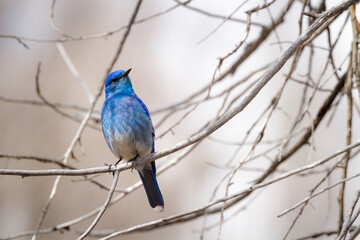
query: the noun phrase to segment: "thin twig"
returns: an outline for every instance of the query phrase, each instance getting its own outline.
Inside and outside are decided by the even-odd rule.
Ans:
[[[347,102],[347,116],[346,143],[348,145],[350,145],[352,140],[352,120],[353,114],[352,110],[353,106],[352,101],[352,80],[351,65],[349,68],[350,73],[348,73],[347,78],[346,84]],[[344,205],[345,187],[346,182],[340,185],[340,187],[338,200],[339,206],[338,231],[338,235],[340,235],[342,227],[344,223]],[[348,168],[348,164],[350,157],[351,153],[349,150],[347,153],[346,151],[345,159],[342,165],[341,164],[342,170],[342,177],[344,180],[347,176]]]
[[[50,163],[55,164],[62,168],[75,169],[75,168],[69,165],[65,164],[58,160],[49,158],[36,156],[24,155],[14,155],[10,154],[0,153],[0,158],[4,158],[22,160],[20,159],[32,160],[44,163]]]
[[[59,52],[67,66],[75,78],[83,89],[88,98],[88,99],[90,103],[92,102],[94,97],[93,96],[87,85],[84,81],[81,76],[72,62],[65,49],[62,43],[56,43],[56,46]]]
[[[200,44],[210,37],[212,35],[226,23],[240,8],[246,4],[249,0],[244,0],[246,1],[241,2],[241,4],[237,7],[226,17],[224,19],[219,25],[204,37],[196,43],[199,44]]]
[[[295,209],[306,202],[315,197],[337,186],[355,178],[360,177],[360,173],[359,173],[350,177],[344,178],[341,180],[317,192],[312,194],[303,200],[299,202],[292,207],[284,211],[280,214],[277,216],[280,217]]]
[[[62,111],[57,107],[50,102],[43,96],[41,91],[40,89],[40,85],[39,81],[41,69],[41,62],[39,62],[37,68],[36,76],[35,78],[36,88],[36,92],[39,97],[43,102],[44,104],[48,106],[56,112],[62,116],[66,117],[73,120],[77,122],[81,122],[80,121],[79,119],[74,117],[71,115],[67,114],[67,113]]]
[[[358,190],[351,206],[347,214],[346,220],[345,220],[341,229],[341,231],[337,239],[337,240],[341,240],[342,238],[346,239],[346,236],[352,226],[352,225],[356,219],[359,213],[356,213],[354,218],[352,220],[352,216],[356,205],[360,197],[360,191]]]
[[[94,228],[99,221],[102,216],[109,205],[109,204],[111,200],[119,178],[120,171],[115,171],[114,173],[113,182],[107,197],[105,202],[103,206],[96,217],[92,223],[88,228],[78,239],[79,240],[81,240],[85,238]]]
[[[360,140],[355,144],[354,144],[334,153],[329,156],[322,159],[306,166],[290,171],[264,183],[255,184],[245,189],[233,194],[211,202],[201,207],[194,210],[188,212],[175,215],[150,222],[131,227],[127,229],[118,231],[111,234],[101,239],[104,240],[109,239],[120,235],[132,232],[139,231],[150,230],[156,228],[173,224],[179,221],[183,222],[192,220],[197,218],[203,215],[206,211],[209,208],[220,203],[241,197],[249,193],[277,182],[299,173],[309,170],[321,165],[343,153],[355,147],[360,147]],[[360,177],[360,173],[353,176],[342,180],[336,183],[336,186],[344,181],[348,181],[356,177]],[[222,206],[211,210],[208,210],[207,214],[213,214],[222,210]],[[232,204],[228,204],[227,207],[233,206]]]
[[[39,230],[39,233],[50,233],[55,231],[59,231],[69,229],[69,227],[77,223],[79,223],[97,214],[102,209],[99,207],[83,215],[76,218],[56,225],[50,228],[44,229]],[[159,168],[157,170],[157,176],[169,169],[173,167],[183,159],[196,148],[199,144],[195,144],[184,151],[177,157],[167,162]],[[139,181],[132,185],[128,187],[122,191],[122,193],[114,197],[114,199],[110,202],[109,206],[114,204],[130,194],[142,186],[142,182]],[[0,238],[1,240],[6,239],[13,239],[21,237],[30,236],[35,232],[33,231],[28,231],[20,233],[14,235],[3,238],[4,239]]]
[[[66,164],[77,142],[78,142],[83,131],[92,114],[93,109],[94,109],[97,102],[102,93],[105,84],[105,80],[101,84],[101,85],[97,94],[93,99],[91,106],[88,112],[83,119],[70,145],[66,151],[64,155],[63,163]],[[142,0],[139,0],[131,17],[130,20],[129,26],[125,32],[123,37],[115,54],[106,72],[104,80],[110,72],[118,59],[122,49],[130,32],[132,24],[136,17],[140,7]],[[39,231],[52,201],[55,196],[59,182],[60,182],[61,176],[57,176],[54,183],[52,190],[48,199],[44,206],[36,228],[32,237],[32,240],[35,240]],[[40,70],[40,63],[38,66],[38,71],[36,77],[37,87],[37,91],[40,97],[41,96],[40,91],[38,87],[38,81]],[[41,99],[46,103],[46,99]]]

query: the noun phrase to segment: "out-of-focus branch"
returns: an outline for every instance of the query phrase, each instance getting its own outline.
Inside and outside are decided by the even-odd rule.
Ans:
[[[222,206],[206,211],[209,208],[217,204],[221,203],[225,201],[230,201],[233,199],[237,202],[239,197],[241,198],[248,195],[255,190],[265,187],[294,175],[301,173],[305,171],[313,169],[319,166],[324,164],[334,158],[340,155],[349,150],[360,146],[360,140],[355,143],[340,150],[320,160],[313,163],[288,172],[281,175],[269,181],[262,183],[255,184],[243,190],[224,198],[209,203],[202,207],[192,211],[169,217],[151,222],[146,224],[142,224],[128,229],[119,231],[112,234],[108,236],[104,239],[108,239],[118,235],[132,232],[141,230],[141,231],[154,229],[163,226],[165,226],[180,222],[190,221],[203,215],[205,212],[208,214],[213,214],[222,210]],[[357,175],[347,179],[341,181],[346,181],[358,176]],[[228,204],[227,207],[228,208],[235,204]],[[118,168],[113,171],[122,171]],[[54,231],[54,228],[51,228],[49,232]],[[44,229],[43,232],[47,232]],[[20,235],[24,237],[24,234]]]
[[[192,94],[190,96],[183,100],[165,107],[155,110],[156,113],[165,111],[170,109],[174,109],[179,107],[205,92],[207,92],[209,88],[225,79],[228,76],[235,73],[236,69],[239,68],[242,63],[254,52],[258,49],[261,44],[265,42],[265,41],[270,35],[276,27],[283,23],[285,17],[288,12],[294,1],[295,0],[290,0],[280,16],[276,19],[274,21],[272,25],[262,27],[262,29],[258,37],[254,40],[246,45],[246,47],[243,52],[238,59],[232,64],[230,68],[223,73],[214,80],[207,86]],[[244,36],[246,40],[246,35],[244,35]],[[234,51],[237,51],[236,47]],[[249,24],[249,19],[247,21]]]
[[[43,102],[46,105],[62,116],[66,117],[73,120],[77,122],[79,122],[79,119],[74,117],[71,115],[67,114],[67,113],[60,110],[54,105],[45,98],[42,93],[40,89],[40,85],[39,81],[41,69],[41,62],[39,62],[37,68],[36,76],[35,78],[36,88],[36,92],[39,97]]]
[[[213,214],[222,211],[222,206],[217,207],[213,209],[206,211],[209,208],[225,201],[229,201],[245,195],[256,190],[270,185],[292,176],[324,164],[325,163],[351,149],[360,146],[360,140],[355,143],[349,146],[347,146],[341,150],[334,153],[329,156],[322,159],[313,163],[288,172],[277,177],[273,179],[263,183],[255,184],[243,190],[223,198],[214,201],[207,204],[202,207],[188,212],[157,220],[144,224],[142,224],[123,230],[118,231],[110,234],[102,239],[110,239],[116,236],[132,232],[149,230],[163,226],[171,225],[179,222],[183,222],[192,220],[197,218],[201,216],[206,212],[208,214]],[[342,180],[337,183],[337,185],[344,181],[350,180],[356,177],[360,177],[360,173],[353,176]],[[234,205],[227,205],[227,209],[228,208]]]
[[[99,221],[102,216],[107,208],[108,207],[113,195],[115,189],[119,178],[120,171],[115,171],[114,174],[113,182],[108,194],[107,198],[103,206],[96,217],[92,223],[88,228],[78,239],[79,240],[81,240],[88,236],[89,234],[94,228]]]
[[[347,129],[346,133],[347,137],[346,138],[346,144],[350,146],[352,139],[352,126],[353,110],[352,112],[353,107],[352,100],[352,69],[350,65],[349,70],[349,72],[347,76],[346,84],[347,104]],[[344,182],[340,187],[338,200],[339,206],[338,232],[339,236],[340,235],[342,227],[344,223],[344,203],[345,189],[346,183]],[[349,150],[346,154],[343,164],[341,164],[342,170],[342,177],[344,180],[347,176],[348,168],[348,163],[350,159],[351,152]]]
[[[102,207],[99,207],[83,215],[71,220],[56,225],[50,228],[44,229],[40,229],[38,233],[44,234],[69,229],[73,225],[81,222],[95,215],[100,211]],[[185,150],[175,158],[161,166],[157,170],[157,176],[169,169],[175,166],[198,146],[198,144],[195,144],[189,148]],[[110,206],[114,204],[130,194],[142,186],[142,182],[140,180],[134,184],[128,187],[122,191],[122,193],[114,197],[114,199],[110,202]],[[14,239],[27,236],[31,236],[35,231],[26,231],[2,238],[0,238],[1,240],[6,239]]]
[[[328,236],[335,235],[337,234],[337,230],[330,230],[332,231],[327,231],[319,232],[306,236],[299,238],[294,239],[296,240],[303,240],[316,239],[323,236]],[[354,230],[354,228],[351,228],[350,231],[353,232]]]
[[[105,84],[105,80],[107,76],[111,71],[117,60],[118,59],[122,49],[130,32],[132,24],[136,17],[140,7],[142,0],[139,0],[131,17],[130,20],[129,26],[125,32],[123,37],[115,54],[106,72],[104,79],[102,82],[97,94],[92,100],[90,104],[91,105],[89,110],[83,119],[72,141],[66,151],[64,155],[63,163],[66,164],[76,144],[80,139],[82,133],[91,116],[96,104],[102,93]],[[44,206],[36,228],[32,237],[32,240],[35,240],[43,222],[51,203],[54,198],[57,190],[58,185],[61,179],[60,175],[56,177],[53,185],[52,190],[48,199]],[[36,79],[37,84],[40,72],[40,64],[39,64]],[[41,96],[39,88],[37,88],[39,96]],[[47,99],[41,99],[45,102]]]
[[[121,32],[129,27],[129,25],[126,25],[104,33],[99,33],[90,35],[74,36],[69,35],[64,33],[56,26],[54,30],[58,32],[62,37],[55,39],[43,39],[27,37],[19,36],[8,34],[0,34],[0,38],[8,38],[17,40],[21,45],[27,49],[29,49],[28,45],[24,42],[47,43],[64,43],[74,41],[79,41],[97,39],[101,38],[105,39],[113,35],[117,34]],[[179,3],[163,11],[159,12],[147,17],[134,21],[133,24],[139,24],[158,17],[170,12],[171,12],[183,4],[184,3]],[[54,9],[56,0],[52,1],[52,6],[50,10],[50,19],[54,17]],[[241,22],[245,22],[245,20],[235,19],[229,19],[232,21]],[[215,16],[219,18],[225,18],[222,16]],[[258,25],[262,26],[263,25],[254,23],[254,25]],[[54,21],[53,19],[49,21]],[[186,2],[190,2],[190,0]]]
[[[25,49],[29,49],[29,46],[24,42],[25,40],[21,37],[13,35],[8,35],[0,34],[0,38],[6,38],[4,39],[8,38],[17,40],[19,44],[21,44]]]
[[[214,29],[208,34],[199,41],[196,43],[199,44],[203,42],[207,39],[212,35],[226,23],[240,8],[245,5],[248,0],[244,0],[246,1],[241,2],[239,6],[234,9],[229,16],[225,17],[223,21]],[[247,21],[247,25],[249,25],[249,21]]]
[[[32,160],[44,163],[50,163],[55,164],[62,168],[74,169],[74,167],[72,167],[69,165],[63,163],[58,160],[49,158],[36,156],[24,155],[16,155],[0,153],[0,158],[14,159],[21,160],[21,159]]]
[[[213,192],[210,200],[201,204],[195,209],[188,210],[150,222],[128,227],[124,229],[98,231],[96,235],[108,239],[127,233],[150,230],[187,222],[214,214],[221,219],[210,226],[220,226],[218,237],[220,239],[223,222],[230,220],[225,213],[228,209],[236,210],[247,203],[250,197],[280,181],[284,182],[294,175],[302,179],[316,175],[320,178],[299,203],[285,211],[298,210],[283,239],[287,238],[300,217],[313,198],[341,184],[339,199],[339,239],[349,238],[354,239],[360,231],[360,226],[356,227],[354,223],[360,213],[356,206],[360,195],[355,197],[348,216],[343,223],[345,200],[345,186],[349,186],[348,181],[360,176],[358,172],[347,174],[348,164],[360,151],[360,141],[352,143],[352,106],[359,108],[352,95],[352,79],[356,82],[360,93],[358,40],[360,27],[356,17],[354,4],[360,0],[343,0],[327,10],[326,0],[316,5],[311,1],[302,1],[299,6],[295,0],[289,0],[281,3],[275,0],[264,1],[262,5],[245,12],[248,17],[246,21],[234,18],[235,14],[224,16],[211,13],[195,6],[191,0],[183,2],[177,0],[166,9],[144,18],[136,20],[142,4],[141,0],[134,2],[134,8],[127,24],[114,30],[97,34],[74,37],[65,33],[56,25],[54,16],[56,0],[53,0],[50,11],[50,23],[61,38],[50,40],[25,39],[18,36],[0,36],[16,40],[27,49],[27,42],[50,42],[57,47],[64,61],[74,77],[80,84],[90,103],[88,107],[81,107],[75,104],[55,103],[45,97],[46,93],[40,86],[40,63],[35,77],[36,91],[40,101],[4,97],[0,96],[0,101],[48,107],[61,116],[71,119],[80,123],[64,153],[58,158],[44,158],[35,156],[0,154],[0,158],[33,160],[42,163],[56,164],[55,169],[39,170],[15,169],[0,169],[0,175],[8,175],[24,177],[43,176],[56,176],[52,189],[39,217],[37,226],[30,231],[13,234],[5,239],[33,236],[33,240],[40,234],[68,230],[74,235],[78,224],[92,218],[92,222],[85,232],[80,232],[80,239],[90,235],[104,213],[113,205],[141,187],[140,181],[126,188],[116,189],[116,185],[120,172],[132,168],[134,163],[122,163],[115,166],[102,166],[93,168],[79,169],[71,166],[69,162],[84,136],[83,132],[88,127],[99,128],[99,111],[93,116],[95,106],[103,93],[105,79],[118,62],[133,26],[181,8],[223,20],[220,26],[229,21],[246,23],[246,31],[234,42],[239,44],[228,49],[227,54],[222,55],[212,77],[205,86],[174,104],[166,105],[150,114],[160,113],[155,128],[165,123],[170,127],[158,136],[163,137],[192,116],[200,112],[200,107],[215,103],[211,112],[212,116],[201,126],[191,132],[184,140],[164,149],[136,160],[134,164],[144,164],[183,150],[175,159],[159,166],[158,174],[170,168],[217,130],[235,126],[229,121],[238,115],[243,120],[248,120],[249,115],[240,116],[244,109],[258,103],[255,99],[260,92],[267,93],[265,87],[282,68],[286,63],[289,68],[280,87],[276,81],[270,87],[277,87],[275,96],[270,96],[251,118],[245,135],[239,134],[233,136],[237,138],[221,142],[221,147],[231,151],[225,158],[213,165],[219,171],[225,171],[225,176],[217,185],[209,186]],[[62,176],[81,176],[73,181],[87,181],[108,192],[108,197],[103,205],[90,210],[62,223],[55,224],[47,228],[42,227],[53,199],[59,197],[58,188]],[[121,31],[122,35],[106,68],[98,91],[93,95],[72,62],[62,43],[65,42],[108,37]],[[312,160],[319,134],[318,128],[327,115],[332,119],[345,96],[346,89],[348,104],[347,127],[347,146],[336,152],[332,149],[328,150],[327,157],[292,170],[285,171],[280,165],[295,160],[299,150],[308,144],[307,155],[304,159]],[[277,44],[286,43],[278,37],[279,26],[289,19],[288,14],[298,13],[295,19],[299,21],[299,36],[283,45],[288,47],[279,57],[269,56],[263,67],[255,66],[253,70],[244,71],[239,79],[230,76],[239,72],[248,58],[257,58],[270,36],[276,37]],[[350,15],[353,22],[353,39],[352,54],[341,58],[335,48],[346,33],[334,22],[346,13],[340,24],[348,24]],[[283,106],[285,89],[289,84],[303,84],[294,102],[299,103],[298,108],[290,110]],[[233,189],[231,186],[238,171],[254,170],[255,179],[239,189]],[[278,131],[276,136],[271,136],[273,121],[277,113],[291,124],[290,130],[284,134]],[[99,175],[116,172],[111,187],[93,179]],[[269,12],[264,25],[251,22],[258,17],[250,14],[263,9]],[[325,181],[329,181],[340,166],[343,174],[342,178],[338,178],[330,185],[319,190]],[[323,44],[314,41],[319,35],[327,37],[327,42]],[[318,228],[318,233],[307,237],[325,234],[337,234],[332,231],[325,232]],[[233,14],[244,4],[251,2],[246,0],[238,4]],[[318,61],[319,52],[325,56],[321,66]],[[342,66],[349,62],[350,70],[345,73]],[[272,14],[276,7],[281,6],[277,16]],[[225,60],[227,65],[224,73],[220,68]],[[314,99],[323,101],[320,107],[316,105]],[[244,154],[242,150],[246,143],[249,150]],[[303,57],[306,63],[305,74],[302,67]],[[206,225],[204,220],[203,230],[200,237],[202,239]],[[261,163],[263,167],[253,167],[253,164]],[[120,192],[112,198],[114,191]],[[293,110],[297,111],[293,117]]]
[[[280,69],[292,55],[311,35],[313,33],[328,19],[342,11],[343,11],[357,0],[349,0],[340,3],[319,16],[309,28],[309,29],[302,34],[275,62],[250,92],[245,97],[241,102],[230,109],[213,124],[199,133],[183,141],[168,149],[150,154],[135,161],[138,163],[141,164],[155,160],[180,150],[203,139],[215,131],[240,112],[246,107],[265,85]],[[344,82],[341,82],[337,84],[334,92],[326,102],[327,104],[321,108],[316,119],[314,122],[315,129],[321,120],[334,99],[343,86]],[[284,156],[280,158],[281,160],[273,163],[269,170],[257,181],[259,182],[267,177],[270,171],[271,172],[287,158],[287,155],[290,155],[303,145],[307,140],[311,133],[310,129],[303,137],[304,140],[302,141]],[[10,171],[6,169],[1,171],[0,174],[15,175],[20,175],[24,177],[32,175],[32,174],[27,175],[27,171]],[[128,169],[130,164],[118,165],[117,169]],[[104,166],[103,168],[97,168],[97,171],[92,171],[92,174],[103,172],[105,172]],[[112,61],[111,67],[116,62],[117,58]],[[33,174],[44,174],[40,171],[36,173],[34,171]],[[115,168],[110,168],[109,171],[115,171]],[[120,44],[118,51],[119,52],[122,48]],[[107,72],[111,72],[111,68],[109,68]],[[80,174],[74,172],[74,176]],[[52,170],[49,170],[48,175]]]
[[[199,133],[185,140],[168,149],[150,154],[135,161],[139,164],[141,164],[155,160],[180,150],[190,145],[203,139],[222,126],[233,117],[243,110],[252,100],[265,85],[280,69],[292,55],[316,30],[318,28],[328,19],[342,11],[343,11],[357,0],[349,0],[340,3],[322,14],[314,22],[312,26],[306,31],[280,56],[250,92],[245,97],[242,101],[230,109],[213,124]],[[314,129],[318,125],[331,105],[332,102],[344,85],[344,81],[340,81],[336,86],[333,92],[319,111],[317,116],[314,120]],[[66,170],[47,170],[47,173],[40,171],[34,171],[28,175],[26,171],[21,171],[4,169],[0,171],[0,174],[13,175],[19,175],[24,177],[38,174],[43,175],[51,174],[55,175],[57,174],[61,175],[66,174]],[[290,155],[306,142],[311,133],[310,129],[303,137],[302,140],[285,155],[280,158],[281,160],[273,163],[269,170],[257,181],[260,182],[264,178],[266,178],[271,170],[279,165]],[[113,171],[121,169],[129,169],[131,164],[124,163],[116,167],[110,167],[107,171]],[[86,173],[93,174],[102,172],[106,172],[106,167],[98,167]],[[85,173],[80,170],[75,170],[71,173],[68,172],[69,175],[81,175]],[[117,58],[114,58],[111,67],[116,62]],[[342,79],[345,80],[345,74]],[[119,48],[121,52],[122,47]]]
[[[353,231],[350,236],[349,239],[350,240],[356,240],[357,237],[360,233],[360,225],[356,226],[355,229],[353,228],[350,229],[350,233],[352,229]]]
[[[355,82],[358,88],[358,92],[360,97],[360,69],[359,71],[360,63],[360,50],[359,52],[360,44],[360,25],[357,19],[355,9],[355,5],[352,5],[350,10],[349,8],[352,25],[353,38],[352,47],[352,71],[353,75],[355,78]]]
[[[65,49],[62,43],[56,43],[56,46],[64,61],[69,69],[84,91],[87,96],[90,103],[92,102],[94,97],[92,95],[87,85],[84,81],[81,76],[72,62]],[[56,0],[54,0],[55,3]]]
[[[212,125],[195,135],[169,149],[151,154],[137,160],[140,163],[148,162],[150,159],[154,160],[177,151],[194,143],[201,140],[215,131],[240,112],[249,104],[266,84],[282,67],[286,62],[312,35],[324,23],[333,16],[338,14],[346,9],[355,2],[359,0],[347,0],[349,1],[344,1],[321,14],[307,30],[295,40],[293,44],[270,66],[268,71],[264,75],[248,93],[241,102],[231,108]],[[324,109],[320,109],[319,115],[315,120],[315,125],[317,125],[325,114]],[[344,83],[337,85],[337,90],[340,91]],[[307,134],[303,137],[306,138]],[[336,97],[337,91],[334,97]],[[307,133],[311,135],[311,132]]]
[[[246,24],[248,22],[245,20],[234,18],[230,16],[224,16],[217,14],[211,13],[207,11],[205,11],[199,8],[194,7],[189,4],[192,1],[188,1],[182,2],[178,0],[173,0],[182,6],[192,11],[205,15],[209,17],[216,18],[224,20],[227,19],[227,20],[237,22]],[[263,27],[264,25],[259,23],[253,22],[252,24],[255,26],[259,27]]]
[[[341,80],[342,81],[338,82],[333,91],[329,96],[324,102],[324,103],[319,110],[316,117],[313,121],[312,123],[312,127],[309,127],[305,133],[299,141],[289,150],[285,153],[283,153],[278,157],[275,158],[278,160],[273,161],[269,168],[255,181],[260,182],[261,182],[266,178],[280,165],[284,162],[298,150],[303,146],[308,143],[308,141],[313,131],[315,131],[318,126],[330,108],[333,102],[343,87],[345,82],[346,76],[347,75],[344,75]]]
[[[319,191],[312,194],[303,200],[296,204],[292,207],[284,211],[280,214],[277,216],[280,217],[297,208],[303,204],[307,202],[311,199],[337,186],[355,178],[360,177],[360,173],[350,177],[344,178],[341,180]],[[340,162],[339,160],[338,162]]]
[[[56,0],[53,0],[51,5],[50,12],[49,14],[51,27],[59,34],[64,37],[69,37],[69,35],[64,34],[60,28],[59,28],[55,22],[54,15],[55,8],[56,2]]]
[[[337,240],[346,239],[347,234],[352,226],[352,225],[358,216],[360,212],[358,210],[357,213],[356,212],[355,216],[352,220],[352,216],[356,205],[357,204],[360,197],[360,191],[358,190],[351,206],[347,214],[346,219],[342,226],[341,231],[337,239]]]

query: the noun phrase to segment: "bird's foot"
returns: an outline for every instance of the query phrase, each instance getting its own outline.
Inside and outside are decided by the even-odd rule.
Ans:
[[[112,172],[111,171],[111,167],[115,165],[111,164],[109,164],[105,163],[104,165],[108,167],[108,169],[109,173],[115,174]]]
[[[116,168],[117,164],[123,159],[121,157],[114,165],[112,164],[108,164],[106,163],[103,165],[108,166],[109,173],[112,173],[114,175],[115,172],[111,172],[111,168],[114,167]]]
[[[135,157],[129,160],[132,164],[131,169],[132,172],[134,170],[132,169],[137,169],[138,164],[136,162],[137,157],[138,159],[138,155],[135,156]]]
[[[119,164],[122,159],[123,158],[119,158],[119,159],[115,164],[115,165]]]

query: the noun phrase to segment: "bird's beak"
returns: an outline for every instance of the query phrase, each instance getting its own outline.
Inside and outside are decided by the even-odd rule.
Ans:
[[[131,68],[126,71],[124,73],[122,76],[123,77],[127,77],[132,69]]]

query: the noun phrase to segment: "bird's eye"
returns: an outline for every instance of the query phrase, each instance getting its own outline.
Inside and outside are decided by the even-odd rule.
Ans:
[[[112,83],[114,83],[118,81],[120,79],[118,78],[114,78],[113,80],[112,78]]]

